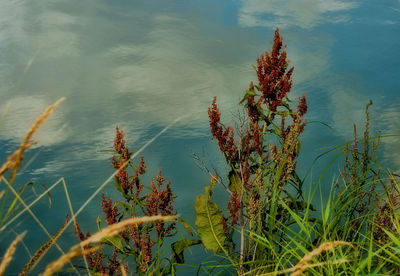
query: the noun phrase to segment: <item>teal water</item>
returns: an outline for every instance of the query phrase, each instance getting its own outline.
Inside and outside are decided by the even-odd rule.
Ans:
[[[1,162],[15,149],[36,117],[50,104],[61,97],[67,98],[46,123],[35,138],[41,143],[30,151],[26,159],[35,158],[18,178],[16,186],[31,180],[49,186],[62,177],[66,179],[74,210],[78,209],[96,189],[113,171],[110,165],[110,154],[98,151],[111,148],[116,124],[125,130],[131,150],[140,147],[176,118],[182,119],[143,151],[148,167],[148,180],[161,168],[165,177],[170,180],[177,196],[175,206],[181,216],[193,224],[194,200],[208,182],[209,176],[196,165],[191,153],[199,155],[210,168],[216,167],[223,173],[223,160],[211,138],[208,125],[207,109],[216,94],[226,122],[237,110],[237,104],[250,81],[256,78],[252,67],[258,55],[271,47],[274,29],[278,26],[287,46],[288,56],[295,68],[292,99],[306,92],[309,105],[308,121],[323,121],[333,127],[334,132],[319,124],[310,124],[302,138],[303,143],[300,170],[308,169],[313,159],[327,146],[338,145],[352,139],[352,122],[363,126],[365,105],[371,98],[374,103],[371,112],[373,133],[400,134],[400,1],[283,0],[173,1],[48,1],[0,0],[0,111],[8,110],[0,125],[0,150]],[[63,188],[59,184],[52,192],[52,209],[44,197],[32,210],[53,235],[62,224],[68,209]],[[2,253],[16,233],[29,230],[24,242],[32,254],[48,238],[29,214],[25,214],[0,234],[0,248]],[[383,140],[381,151],[382,163],[397,171],[400,166],[399,137]],[[96,231],[95,220],[100,211],[98,195],[78,217],[84,231]],[[8,272],[17,271],[29,258],[27,250],[20,246],[17,260]],[[60,240],[60,246],[66,250],[76,241],[70,228]],[[187,257],[193,263],[207,255],[201,251]],[[41,264],[58,257],[59,252],[53,248]],[[115,195],[112,183],[103,190],[108,195]],[[314,167],[317,175],[329,159]],[[328,178],[340,167],[336,165]]]

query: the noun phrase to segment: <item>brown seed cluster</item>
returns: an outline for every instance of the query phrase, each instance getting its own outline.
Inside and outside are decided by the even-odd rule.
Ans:
[[[126,141],[124,137],[125,135],[124,131],[120,131],[118,126],[116,126],[116,135],[114,141],[114,149],[118,155],[118,157],[113,157],[112,160],[112,164],[114,168],[118,170],[116,177],[124,191],[127,192],[129,188],[129,183],[127,169],[128,164],[130,156],[129,155],[129,150],[126,144]]]
[[[118,208],[115,203],[114,205],[111,198],[107,198],[103,193],[102,195],[102,200],[101,205],[102,209],[105,214],[107,223],[110,225],[116,223],[117,221],[118,212]]]
[[[223,152],[227,159],[232,161],[237,158],[237,146],[235,145],[233,128],[231,126],[225,127],[221,125],[220,120],[220,112],[218,107],[216,103],[216,97],[213,98],[212,106],[208,110],[211,132],[213,136],[217,139],[220,150]]]
[[[167,181],[167,186],[163,187],[165,180],[161,174],[161,170],[159,170],[156,179],[156,183],[152,180],[151,193],[146,194],[146,215],[150,216],[157,215],[170,215],[174,213],[173,206],[173,202],[174,198],[170,186],[170,181]],[[158,237],[163,237],[169,234],[175,226],[174,222],[169,225],[170,226],[165,227],[164,222],[160,221],[156,223],[156,229]]]
[[[276,29],[274,39],[273,48],[271,53],[265,52],[265,54],[261,54],[257,61],[257,75],[260,88],[261,86],[262,96],[258,99],[268,106],[269,110],[274,112],[281,103],[286,94],[290,91],[292,84],[291,78],[294,68],[292,66],[288,71],[287,68],[289,63],[286,59],[287,54],[282,44],[282,38],[279,34],[279,29]]]
[[[241,207],[241,204],[238,193],[235,191],[231,194],[230,199],[230,200],[228,203],[228,209],[230,213],[232,218],[231,223],[232,226],[236,225],[238,221],[239,215],[239,211]]]

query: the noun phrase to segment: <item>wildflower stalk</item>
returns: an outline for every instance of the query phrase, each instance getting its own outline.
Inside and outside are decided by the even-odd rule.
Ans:
[[[273,243],[279,248],[280,244],[278,233],[275,226],[277,222],[282,223],[289,223],[287,216],[278,214],[282,209],[281,200],[292,201],[292,205],[296,205],[295,200],[301,199],[301,183],[295,172],[297,156],[299,152],[298,136],[303,132],[305,125],[304,114],[308,111],[305,96],[301,97],[296,110],[292,109],[287,95],[290,91],[292,83],[291,78],[294,67],[289,68],[289,63],[286,59],[285,47],[282,43],[282,39],[277,28],[275,33],[272,51],[261,55],[257,60],[256,72],[258,81],[257,86],[251,82],[241,102],[247,111],[247,117],[243,128],[239,130],[239,138],[232,126],[224,126],[221,122],[221,116],[215,96],[208,110],[211,132],[231,169],[228,175],[230,195],[230,200],[227,205],[229,212],[228,218],[232,227],[227,236],[232,236],[234,231],[233,225],[239,224],[240,245],[239,250],[239,274],[243,274],[248,261],[256,259],[264,254],[252,241],[254,232],[263,236],[268,235]],[[282,199],[284,189],[289,182],[296,183],[296,196],[287,195]],[[226,248],[234,248],[233,241],[225,238]],[[278,118],[282,119],[280,127],[275,124]],[[247,230],[251,232],[249,237],[244,236]],[[272,136],[277,140],[277,144],[272,143]],[[229,253],[231,255],[235,255],[234,251]],[[290,120],[291,124],[285,125]],[[221,242],[216,239],[216,243]]]
[[[107,224],[111,226],[117,223],[125,217],[135,218],[141,215],[152,216],[162,215],[169,216],[174,214],[173,202],[174,198],[171,187],[171,183],[163,178],[160,170],[152,181],[148,192],[143,194],[146,188],[141,180],[141,176],[146,173],[146,165],[142,156],[139,163],[137,166],[131,160],[132,152],[130,152],[125,138],[125,133],[117,127],[114,142],[114,148],[115,154],[112,159],[112,165],[116,171],[115,178],[115,187],[120,193],[122,201],[115,201],[103,194],[101,204]],[[119,269],[123,264],[123,260],[128,257],[133,257],[137,274],[142,275],[152,273],[163,274],[163,271],[171,271],[168,267],[161,267],[161,248],[165,237],[175,234],[175,221],[167,223],[162,220],[156,220],[149,223],[130,227],[118,234],[119,235],[111,240],[106,240],[106,244],[111,246],[113,251],[112,255],[107,255],[102,251],[92,253],[86,256],[87,261],[93,271],[111,275],[123,273]],[[78,225],[76,225],[76,232],[80,240],[85,241],[91,238],[90,234],[84,235],[80,230]],[[156,245],[155,255],[153,255],[153,246]],[[108,259],[108,264],[103,263]]]

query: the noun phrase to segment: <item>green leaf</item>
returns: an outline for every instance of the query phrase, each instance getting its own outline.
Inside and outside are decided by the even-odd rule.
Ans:
[[[184,250],[189,247],[195,245],[200,244],[201,242],[201,240],[194,240],[186,238],[185,239],[175,242],[171,244],[172,252],[172,261],[175,263],[177,263],[181,264],[185,263],[184,256]]]
[[[98,228],[98,231],[101,231],[101,226],[100,228],[101,220],[102,222],[101,216],[97,216],[96,220],[96,224]]]
[[[124,246],[122,242],[123,242],[123,239],[119,236],[111,236],[113,237],[108,237],[103,239],[103,242],[111,245],[116,247],[116,248],[122,252],[124,252]]]
[[[226,235],[223,228],[222,223],[223,216],[222,212],[218,207],[216,203],[211,201],[212,187],[206,185],[204,194],[197,197],[195,205],[196,219],[195,223],[201,236],[201,240],[205,248],[214,252],[225,251],[224,244],[226,239]]]
[[[242,100],[238,103],[241,104],[246,100],[247,100],[247,98],[251,96],[255,96],[257,95],[255,91],[247,90],[245,93],[244,98],[243,96]]]
[[[8,220],[17,209],[21,203],[20,203],[19,199],[25,191],[26,190],[28,186],[32,184],[32,182],[27,182],[18,192],[18,196],[15,197],[13,201],[10,205],[5,216],[4,216],[3,220],[1,224]]]

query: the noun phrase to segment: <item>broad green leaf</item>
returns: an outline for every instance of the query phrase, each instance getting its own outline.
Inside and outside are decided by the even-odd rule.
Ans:
[[[206,186],[204,194],[197,197],[195,205],[196,219],[195,223],[201,236],[201,240],[206,249],[213,251],[215,253],[220,251],[224,251],[224,244],[226,239],[226,235],[223,228],[222,223],[223,215],[221,211],[216,203],[211,201],[212,186]]]
[[[172,258],[173,262],[181,264],[185,263],[184,256],[184,250],[189,247],[195,245],[200,244],[201,242],[201,240],[194,240],[186,238],[185,239],[172,243],[171,247],[172,249]]]

